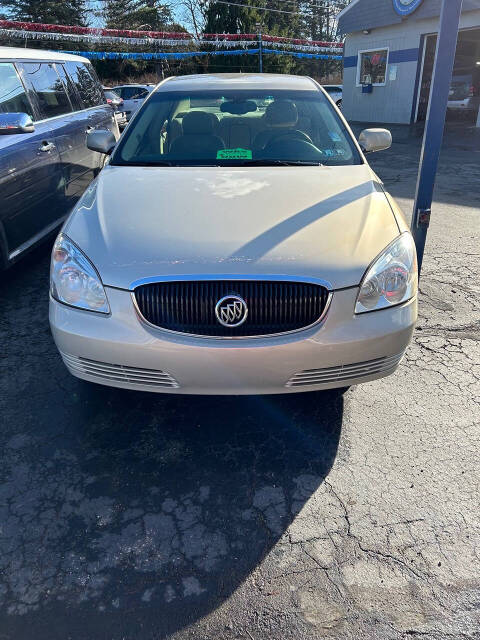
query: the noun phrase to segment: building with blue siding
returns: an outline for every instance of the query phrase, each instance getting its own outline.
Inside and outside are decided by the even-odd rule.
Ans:
[[[353,0],[338,16],[338,31],[346,36],[344,54],[343,99],[342,108],[347,119],[360,122],[403,123],[421,122],[426,116],[437,37],[441,0]],[[463,4],[457,48],[449,101],[449,117],[480,123],[480,0],[463,0]]]

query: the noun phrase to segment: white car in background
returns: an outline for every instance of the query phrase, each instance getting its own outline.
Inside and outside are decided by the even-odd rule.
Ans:
[[[462,112],[473,114],[477,113],[480,106],[480,73],[475,77],[472,73],[465,75],[461,75],[453,76],[451,82],[447,107],[450,113],[455,112],[457,113]]]
[[[328,93],[330,97],[335,103],[337,107],[341,109],[342,104],[343,86],[341,85],[322,85],[322,88]]]
[[[152,92],[156,85],[154,84],[126,84],[113,87],[111,88],[124,100],[123,109],[126,113],[127,123],[141,105],[147,96]]]

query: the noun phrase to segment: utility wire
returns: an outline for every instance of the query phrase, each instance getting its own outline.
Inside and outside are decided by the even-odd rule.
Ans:
[[[262,7],[254,6],[238,3],[230,2],[226,0],[212,0],[212,3],[217,3],[226,5],[235,6],[256,10],[261,11],[273,12],[278,13],[296,15],[308,15],[303,12],[297,11],[290,11],[270,8],[266,7]],[[334,8],[333,5],[321,5],[324,7],[329,7]],[[312,5],[316,8],[320,8],[320,5]],[[297,2],[297,0],[283,0],[286,1],[290,1]]]
[[[229,2],[226,0],[213,0],[214,3],[218,4],[222,4],[232,6],[241,7],[254,10],[272,12],[285,14],[296,15],[306,15],[301,12],[297,11],[291,11],[275,9],[248,5],[239,3]]]
[[[342,9],[349,4],[344,2],[341,4],[330,4],[321,0],[317,0],[311,3],[311,6],[321,8]],[[276,9],[272,9],[256,7],[252,7],[249,5],[245,5],[234,3],[228,2],[225,0],[211,0],[212,3],[216,3],[229,4],[233,6],[244,6],[248,8],[256,9],[261,10],[266,10],[278,12],[294,13],[295,14],[299,12],[288,12]],[[100,3],[107,2],[110,0],[89,0],[90,4],[95,3]],[[290,2],[295,4],[298,3],[298,0],[275,0],[278,2]]]
[[[316,0],[316,2],[312,1],[307,3],[314,6],[321,7],[329,9],[343,9],[349,3],[344,2],[337,4],[333,5],[323,1],[324,0]],[[298,4],[299,0],[275,0],[278,2],[288,2]],[[216,0],[211,0],[214,1]]]

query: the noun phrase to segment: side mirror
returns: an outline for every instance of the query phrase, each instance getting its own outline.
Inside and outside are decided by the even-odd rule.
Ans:
[[[89,149],[104,154],[110,155],[116,143],[116,140],[113,134],[110,130],[95,130],[87,134],[86,144]]]
[[[364,153],[367,153],[384,150],[390,148],[392,143],[392,136],[390,130],[379,128],[372,128],[370,129],[366,129],[361,132],[358,139],[360,145]]]
[[[28,114],[19,112],[13,112],[11,113],[0,113],[0,134],[3,135],[25,133],[29,133],[34,132],[34,124],[31,118]]]

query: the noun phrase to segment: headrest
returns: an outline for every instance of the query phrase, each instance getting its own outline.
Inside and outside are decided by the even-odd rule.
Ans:
[[[265,116],[266,122],[271,126],[293,126],[297,123],[298,117],[298,112],[295,103],[289,100],[276,100],[266,107]]]
[[[183,131],[184,135],[194,135],[196,134],[213,135],[213,119],[211,118],[211,114],[199,111],[190,111],[183,117],[182,122]]]

